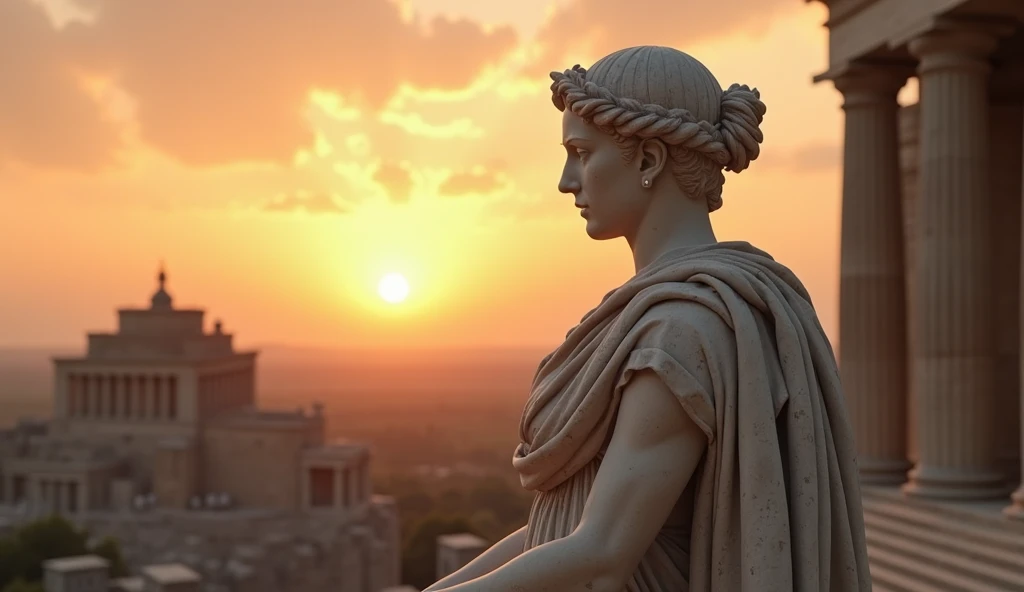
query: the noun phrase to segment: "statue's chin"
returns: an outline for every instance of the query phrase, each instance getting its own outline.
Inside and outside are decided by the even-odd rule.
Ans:
[[[592,221],[588,221],[586,231],[588,235],[591,239],[600,241],[613,239],[621,236],[620,234],[603,229],[595,225]]]

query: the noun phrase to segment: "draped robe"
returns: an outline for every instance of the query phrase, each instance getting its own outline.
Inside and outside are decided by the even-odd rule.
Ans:
[[[633,374],[642,369],[653,370],[708,439],[707,450],[670,517],[641,560],[627,586],[629,592],[707,591],[849,591],[871,589],[854,443],[842,395],[836,359],[804,287],[790,270],[746,242],[734,242],[670,250],[604,297],[539,365],[520,424],[520,440],[512,461],[526,489],[537,491],[528,522],[526,549],[566,536],[576,528],[612,433],[623,390]]]

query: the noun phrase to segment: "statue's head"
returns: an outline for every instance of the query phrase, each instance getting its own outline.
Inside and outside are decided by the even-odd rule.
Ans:
[[[704,215],[722,206],[723,169],[739,173],[757,158],[763,136],[759,127],[766,109],[757,90],[735,84],[724,91],[709,70],[693,57],[669,47],[645,46],[621,50],[604,57],[587,70],[578,66],[560,73],[551,72],[554,105],[563,112],[563,141],[568,154],[559,189],[575,195],[589,211],[588,231],[595,239],[629,235],[646,213],[647,195],[672,193],[691,203]]]

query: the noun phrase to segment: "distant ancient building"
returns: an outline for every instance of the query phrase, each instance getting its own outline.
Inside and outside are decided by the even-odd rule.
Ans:
[[[375,592],[400,580],[398,515],[392,499],[371,494],[368,448],[358,443],[325,442],[325,418],[320,404],[309,411],[268,411],[256,407],[256,351],[237,351],[218,321],[211,333],[204,332],[204,310],[174,308],[163,270],[148,309],[119,309],[116,333],[89,333],[85,356],[55,359],[54,418],[48,422],[24,422],[0,435],[0,520],[22,520],[49,513],[62,513],[93,531],[119,537],[133,566],[181,561],[201,573],[211,586],[246,579],[246,590],[283,590],[285,585],[308,590]]]
[[[93,555],[87,555],[48,560],[43,563],[44,575],[43,584],[46,592],[108,592],[109,586],[109,562],[104,558]]]
[[[829,68],[815,79],[833,82],[844,98],[845,128],[840,281],[840,369],[858,447],[871,567],[877,590],[1024,590],[1024,488],[1021,484],[1021,250],[1022,161],[1024,156],[1024,2],[1013,0],[822,0],[829,8]],[[919,103],[901,108],[896,95],[911,77],[918,78]]]
[[[436,545],[436,580],[439,580],[459,570],[485,551],[490,546],[487,541],[476,535],[469,533],[438,535]]]
[[[144,592],[200,592],[201,577],[196,572],[186,566],[179,564],[166,564],[145,566],[140,570],[141,574],[142,588]]]
[[[45,592],[200,592],[202,580],[200,575],[185,565],[179,564],[147,565],[140,569],[141,576],[126,578],[111,579],[109,573],[109,562],[104,558],[94,555],[85,555],[49,560],[44,563],[44,579],[43,583]]]

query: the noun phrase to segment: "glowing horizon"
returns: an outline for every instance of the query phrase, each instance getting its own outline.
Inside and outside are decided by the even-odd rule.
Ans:
[[[550,102],[546,72],[588,63],[617,48],[643,43],[674,45],[700,58],[726,86],[736,81],[758,87],[768,107],[762,157],[741,175],[727,174],[724,208],[712,216],[719,240],[749,240],[792,268],[807,285],[828,335],[837,339],[841,111],[837,91],[809,80],[826,65],[825,8],[782,0],[758,2],[762,16],[725,23],[703,8],[688,13],[708,26],[647,26],[637,17],[620,15],[607,0],[532,0],[515,6],[462,0],[374,0],[354,8],[316,0],[308,12],[273,4],[240,16],[236,32],[207,27],[205,3],[183,3],[178,14],[155,0],[136,0],[129,17],[92,19],[71,0],[46,0],[49,14],[28,0],[16,0],[0,7],[0,29],[31,50],[3,81],[19,110],[0,115],[14,134],[0,141],[0,274],[14,289],[2,293],[0,347],[81,343],[85,332],[113,329],[115,307],[146,305],[160,258],[166,260],[175,305],[205,308],[247,344],[272,342],[350,347],[550,347],[610,290],[632,276],[632,260],[625,241],[591,242],[569,198],[555,190],[562,163],[559,115]],[[381,299],[379,281],[388,272],[401,273],[410,287],[400,305]],[[681,9],[666,0],[648,0],[649,11],[662,11],[669,23]],[[374,27],[394,35],[388,47],[375,45]],[[161,38],[187,34],[195,43],[167,46]],[[125,0],[93,0],[114,14]],[[273,32],[275,52],[255,41]],[[738,15],[755,0],[733,0]]]

